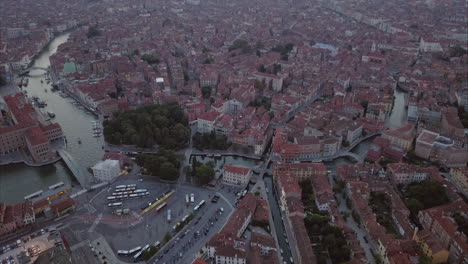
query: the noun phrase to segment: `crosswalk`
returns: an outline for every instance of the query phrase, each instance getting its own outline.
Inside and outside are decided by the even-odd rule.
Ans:
[[[103,216],[103,215],[104,214],[100,213],[93,223],[91,227],[88,230],[89,233],[92,233],[97,225],[98,225],[101,220]]]

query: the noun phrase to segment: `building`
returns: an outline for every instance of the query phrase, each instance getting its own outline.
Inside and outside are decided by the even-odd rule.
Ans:
[[[56,203],[51,205],[50,208],[55,217],[59,217],[67,214],[75,210],[75,202],[72,198],[68,197]]]
[[[407,123],[406,123],[395,129],[390,129],[385,131],[382,133],[382,137],[389,140],[390,141],[390,145],[393,145],[398,147],[406,151],[410,151],[412,149],[412,145],[414,137],[415,128],[413,124]]]
[[[468,168],[466,167],[461,167],[459,168],[453,168],[450,170],[450,174],[456,185],[465,192],[468,193]]]
[[[33,204],[29,201],[22,203],[18,203],[10,205],[5,204],[0,202],[0,237],[13,233],[18,230],[20,230],[34,223],[35,223],[35,214]]]
[[[247,262],[247,255],[245,251],[238,249],[230,247],[222,247],[216,250],[215,264],[246,264]]]
[[[248,193],[238,204],[238,209],[232,215],[224,227],[208,241],[204,249],[208,258],[215,263],[226,264],[247,264],[245,263],[275,264],[279,263],[277,256],[275,241],[271,235],[252,232],[247,238],[243,237],[244,232],[252,221],[260,222],[265,221],[265,215],[268,211],[267,202],[257,197],[253,193]],[[248,259],[253,260],[254,258],[255,262],[248,262]]]
[[[252,174],[252,170],[248,168],[239,166],[229,165],[224,165],[223,182],[224,183],[229,185],[246,186],[249,182]]]
[[[464,167],[468,160],[468,153],[467,149],[458,145],[455,141],[450,138],[443,136],[437,133],[424,129],[419,135],[416,140],[415,149],[415,154],[419,157],[430,160],[439,162],[449,167]]]
[[[313,177],[322,176],[326,176],[327,170],[323,163],[295,163],[277,162],[273,162],[273,178],[276,179],[279,175],[284,174],[290,174],[295,177],[298,182],[301,182],[307,179],[311,179]]]
[[[108,182],[112,180],[118,176],[120,172],[120,165],[118,160],[112,160],[108,159],[108,160],[98,162],[98,163],[91,168],[93,172],[93,175],[98,179],[105,182]]]
[[[424,180],[432,177],[433,178],[437,177],[438,173],[437,168],[431,167],[432,168],[427,167],[423,167],[416,165],[412,165],[404,163],[392,163],[388,165],[388,171],[390,177],[395,184],[408,184],[414,182],[420,182]]]
[[[57,156],[50,147],[50,143],[63,137],[63,133],[59,125],[51,122],[33,107],[26,96],[22,92],[17,94],[6,96],[0,102],[0,154],[6,154],[19,151],[26,152],[34,163],[41,163],[54,160]]]
[[[449,251],[443,247],[436,237],[430,232],[426,230],[419,230],[416,228],[413,236],[413,240],[417,242],[421,250],[425,255],[431,259],[433,264],[443,263],[447,263],[449,255]]]

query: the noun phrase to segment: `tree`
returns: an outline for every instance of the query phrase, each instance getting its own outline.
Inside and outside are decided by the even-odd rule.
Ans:
[[[207,86],[203,87],[202,88],[202,94],[203,98],[207,99],[210,98],[211,94],[211,87]]]
[[[160,63],[160,59],[157,57],[153,55],[151,55],[145,54],[141,56],[141,59],[145,61],[149,64],[151,65],[154,64],[158,64]]]
[[[161,165],[160,170],[160,177],[165,180],[175,180],[177,179],[179,175],[179,171],[178,170],[172,163],[168,162],[165,162]]]
[[[424,208],[423,204],[419,201],[413,198],[407,201],[407,206],[410,211],[414,214],[415,214],[416,216],[419,211],[424,209]]]
[[[215,173],[214,169],[212,164],[205,164],[196,168],[195,176],[197,180],[197,181],[200,185],[204,185],[209,183],[210,181],[214,179]]]
[[[420,255],[419,262],[417,263],[422,264],[430,264],[432,263],[432,259],[428,256],[424,254],[421,257]]]
[[[171,240],[172,236],[168,231],[163,238],[163,244],[165,244],[169,242]]]
[[[87,37],[89,38],[93,38],[93,37],[101,35],[101,33],[99,29],[98,30],[97,26],[91,26],[88,28]]]

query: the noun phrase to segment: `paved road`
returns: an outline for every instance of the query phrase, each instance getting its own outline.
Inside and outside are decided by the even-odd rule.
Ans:
[[[193,262],[201,248],[208,242],[210,238],[222,228],[234,210],[233,210],[232,206],[228,205],[224,199],[220,199],[216,204],[209,202],[206,205],[189,224],[189,225],[176,235],[156,256],[150,263],[183,264],[189,264]],[[220,207],[223,207],[225,213],[216,213]],[[201,232],[199,236],[194,235],[197,231]]]

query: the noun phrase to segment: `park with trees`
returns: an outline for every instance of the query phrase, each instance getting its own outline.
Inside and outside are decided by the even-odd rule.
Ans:
[[[188,127],[188,121],[183,111],[177,103],[168,103],[159,105],[148,105],[135,109],[115,113],[111,120],[105,120],[103,124],[104,128],[104,134],[105,140],[109,143],[117,145],[134,145],[141,148],[151,148],[156,144],[165,149],[170,150],[178,150],[187,146],[190,138],[190,130]]]

